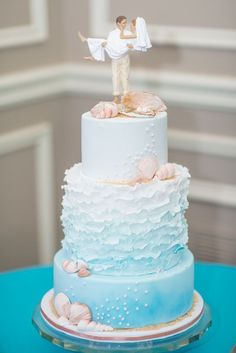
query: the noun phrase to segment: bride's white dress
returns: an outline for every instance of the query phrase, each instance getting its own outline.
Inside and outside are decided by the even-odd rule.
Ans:
[[[107,39],[97,38],[88,38],[87,42],[88,44],[89,50],[93,58],[98,61],[105,61],[105,53],[113,60],[119,59],[123,56],[130,50],[127,45],[132,44],[134,50],[142,51],[146,51],[152,46],[150,40],[147,30],[146,24],[144,19],[139,16],[136,20],[136,27],[137,39],[120,39],[120,31],[118,28],[110,32]],[[124,34],[127,35],[133,34],[129,31],[124,30]],[[106,46],[104,48],[101,44],[106,42]]]

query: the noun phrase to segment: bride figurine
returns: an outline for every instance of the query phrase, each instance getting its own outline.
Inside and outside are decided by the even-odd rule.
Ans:
[[[112,71],[113,93],[115,103],[120,103],[120,96],[126,94],[129,90],[128,83],[130,67],[129,51],[133,50],[145,52],[152,47],[147,30],[146,23],[142,17],[138,17],[130,22],[130,30],[126,30],[127,24],[127,18],[124,16],[118,16],[116,20],[116,29],[110,32],[107,39],[97,38],[86,38],[78,31],[78,35],[82,42],[87,42],[87,43],[91,55],[84,58],[88,60],[105,61],[106,54],[111,59],[112,63]]]

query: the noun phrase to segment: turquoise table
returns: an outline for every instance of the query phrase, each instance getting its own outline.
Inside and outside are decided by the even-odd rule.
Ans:
[[[32,314],[36,305],[40,300],[45,292],[52,287],[52,267],[37,267],[4,273],[0,275],[0,294],[1,312],[0,319],[1,323],[0,328],[0,353],[14,353],[18,352],[29,353],[53,353],[66,352],[64,349],[60,348],[41,338],[36,330],[32,325],[31,320]],[[236,267],[221,265],[198,263],[195,267],[195,287],[202,295],[204,299],[210,306],[212,310],[213,321],[213,325],[202,340],[195,344],[191,345],[188,350],[184,349],[184,352],[203,353],[230,353],[236,343]],[[177,351],[182,353],[182,349]]]

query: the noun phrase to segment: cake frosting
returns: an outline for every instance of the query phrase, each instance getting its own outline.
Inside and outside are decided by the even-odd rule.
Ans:
[[[137,328],[169,322],[185,314],[192,308],[194,287],[194,257],[187,247],[188,237],[188,228],[184,213],[188,207],[187,197],[190,179],[190,174],[186,167],[173,163],[168,163],[167,144],[167,116],[165,104],[157,97],[147,93],[133,93],[129,93],[123,100],[124,105],[120,106],[110,102],[101,102],[82,116],[81,142],[83,159],[65,172],[61,219],[65,237],[62,242],[62,248],[54,257],[54,303],[60,325],[75,325],[79,330],[108,331],[119,328],[125,329]],[[149,102],[149,106],[145,107],[145,99]]]
[[[189,174],[186,168],[176,165],[176,176],[169,180],[159,180],[155,178],[147,183],[138,183],[134,186],[124,185],[117,185],[95,182],[82,174],[82,164],[77,164],[66,172],[63,203],[62,220],[65,237],[62,243],[68,257],[75,260],[81,258],[86,261],[93,273],[120,275],[149,274],[166,270],[176,265],[180,261],[188,239],[186,222],[184,216],[184,212],[188,205],[187,196],[189,181]]]
[[[81,138],[82,142],[82,170],[83,174],[96,180],[107,180],[120,181],[135,178],[137,171],[137,162],[146,156],[152,156],[158,159],[161,165],[167,163],[167,113],[163,112],[153,117],[148,118],[144,116],[138,117],[125,117],[98,119],[93,117],[90,112],[82,115],[82,134]]]

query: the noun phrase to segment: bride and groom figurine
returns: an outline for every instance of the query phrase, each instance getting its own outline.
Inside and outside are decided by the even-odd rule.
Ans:
[[[124,16],[118,16],[116,19],[116,29],[110,32],[107,39],[95,38],[85,38],[79,31],[78,34],[82,42],[87,42],[89,50],[91,55],[84,58],[90,60],[105,61],[106,54],[111,59],[112,65],[112,78],[114,102],[119,104],[120,100],[120,96],[127,94],[129,90],[128,83],[130,67],[129,51],[135,50],[145,52],[152,46],[149,37],[145,21],[142,17],[138,17],[130,22],[130,30],[126,30],[127,24],[127,18]]]

